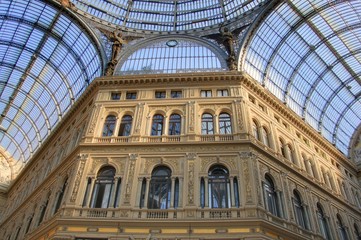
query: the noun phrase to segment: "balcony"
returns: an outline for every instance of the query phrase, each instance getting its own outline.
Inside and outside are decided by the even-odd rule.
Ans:
[[[100,137],[88,138],[87,142],[104,144],[121,143],[139,142],[156,143],[161,143],[184,142],[190,141],[205,142],[218,142],[229,141],[240,140],[241,136],[238,134],[215,134],[211,135],[194,135],[190,136],[186,135],[177,135],[149,136],[145,136],[141,137],[137,136],[136,137],[132,136],[122,137]]]
[[[120,219],[145,219],[143,220],[152,219],[165,219],[169,220],[184,219],[188,218],[189,211],[184,209],[142,209],[116,208],[91,208],[67,207],[62,209],[62,217],[82,218],[87,219],[111,219],[115,218]],[[223,219],[240,218],[241,214],[240,213],[241,210],[237,208],[228,208],[226,209],[192,209],[191,212],[193,212],[192,216],[194,216],[198,219]]]

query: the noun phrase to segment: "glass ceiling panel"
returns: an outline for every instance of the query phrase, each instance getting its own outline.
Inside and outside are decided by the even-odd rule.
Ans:
[[[0,145],[16,160],[26,162],[36,150],[62,116],[93,79],[101,74],[103,65],[97,45],[77,19],[70,15],[63,9],[58,9],[51,1],[17,0],[5,0],[0,2],[0,69],[1,73],[0,80],[0,112],[4,117],[0,118],[0,125],[7,130],[0,132]]]
[[[347,155],[348,147],[352,135],[361,122],[361,110],[360,106],[361,90],[361,78],[360,74],[361,64],[360,46],[361,42],[361,20],[360,16],[361,1],[296,0],[281,3],[260,22],[247,44],[242,68],[259,82],[264,83],[266,88],[283,101],[300,116],[304,117],[306,122],[322,133],[325,138]]]
[[[195,1],[167,0],[152,1],[138,0],[129,1],[121,0],[105,1],[83,0],[71,0],[72,3],[80,10],[92,16],[116,25],[138,30],[159,31],[168,31],[172,32],[199,29],[206,27],[214,26],[218,29],[218,25],[246,13],[249,13],[267,0],[238,0],[234,1],[226,0],[193,0]]]
[[[133,74],[156,73],[171,73],[195,71],[216,71],[225,70],[226,64],[224,60],[221,62],[220,58],[207,46],[198,42],[179,38],[175,39],[169,38],[170,39],[161,40],[154,42],[142,47],[138,50],[134,52],[129,56],[125,56],[123,62],[120,62],[120,66],[116,70],[116,74]]]

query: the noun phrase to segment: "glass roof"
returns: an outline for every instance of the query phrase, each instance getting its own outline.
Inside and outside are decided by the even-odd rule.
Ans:
[[[175,32],[199,29],[214,26],[218,29],[218,25],[226,22],[230,22],[251,12],[266,0],[159,0],[155,1],[143,0],[114,0],[110,1],[90,0],[71,0],[74,5],[80,10],[86,13],[96,17],[104,21],[127,29],[131,29],[147,31],[166,32]]]
[[[224,60],[224,52],[216,48],[210,49],[211,44],[207,42],[206,45],[199,41],[196,41],[189,38],[182,38],[174,36],[174,38],[156,39],[137,46],[138,50],[130,49],[128,56],[124,55],[115,74],[118,75],[141,74],[154,73],[168,73],[191,72],[200,71],[204,72],[209,71],[217,71],[226,70],[227,66]]]
[[[0,145],[17,161],[26,162],[49,134],[52,129],[79,96],[94,77],[100,76],[102,71],[102,59],[96,44],[80,24],[70,14],[48,1],[6,0],[0,0],[0,123]]]
[[[284,2],[276,7],[262,22],[257,23],[255,31],[245,43],[246,52],[242,57],[241,65],[243,69],[262,84],[298,114],[304,118],[306,122],[317,130],[347,156],[350,140],[361,121],[360,83],[361,69],[361,1],[295,0]]]

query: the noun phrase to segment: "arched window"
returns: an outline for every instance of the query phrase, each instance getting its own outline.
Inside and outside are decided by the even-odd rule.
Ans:
[[[278,197],[276,193],[274,184],[271,178],[268,174],[265,175],[264,188],[264,193],[266,206],[267,210],[273,214],[273,215],[280,216],[279,206]]]
[[[339,236],[340,240],[348,240],[346,229],[343,223],[341,216],[338,213],[337,216],[337,220],[336,220],[338,231]]]
[[[255,139],[260,140],[258,130],[258,125],[256,121],[254,119],[252,122],[252,127],[253,135]]]
[[[219,133],[222,134],[232,134],[231,119],[230,115],[227,113],[221,113],[219,116]]]
[[[123,116],[120,124],[118,136],[130,136],[131,132],[132,124],[132,116],[128,115],[124,115],[126,116]]]
[[[54,213],[56,213],[60,207],[63,199],[67,184],[68,178],[66,178],[63,184],[62,189],[58,193],[56,202],[54,210],[53,214]]]
[[[328,225],[325,214],[324,213],[323,209],[320,203],[317,203],[317,212],[316,212],[318,220],[320,230],[321,234],[325,239],[329,240],[331,239],[329,230]]]
[[[148,206],[149,209],[167,209],[170,207],[171,193],[171,170],[167,167],[163,166],[159,166],[154,169],[152,173],[149,189]]]
[[[97,175],[97,178],[94,187],[92,196],[91,207],[94,208],[108,208],[111,199],[111,194],[113,190],[114,182],[115,170],[112,166],[107,166],[100,169]]]
[[[268,132],[266,128],[264,127],[262,127],[262,132],[263,144],[269,147],[270,147]]]
[[[361,235],[358,227],[356,223],[354,223],[354,231],[356,238],[356,240],[361,240]]]
[[[152,136],[162,136],[163,132],[164,118],[162,115],[158,114],[157,114],[153,116],[153,119],[151,133]]]
[[[299,194],[295,189],[293,192],[294,196],[293,197],[293,202],[296,219],[298,224],[302,227],[306,229],[308,229],[308,223],[306,217],[306,211],[304,206],[303,206],[301,198]]]
[[[110,115],[106,117],[104,124],[102,136],[104,137],[109,136],[113,136],[116,122],[116,117],[114,115]]]
[[[209,199],[209,203],[211,208],[226,208],[230,207],[230,203],[231,199],[230,197],[229,174],[228,169],[222,166],[218,165],[211,167],[208,173],[208,177]]]
[[[202,125],[201,134],[205,135],[210,134],[214,134],[213,115],[212,117],[212,115],[208,113],[204,113],[202,116]]]
[[[178,114],[172,114],[169,119],[169,122],[168,135],[180,135],[181,133],[181,116]]]

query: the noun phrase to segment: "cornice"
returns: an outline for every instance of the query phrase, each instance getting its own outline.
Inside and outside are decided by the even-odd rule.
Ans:
[[[116,76],[97,77],[90,85],[98,86],[102,86],[102,87],[110,85],[113,86],[141,86],[143,87],[156,84],[164,85],[165,84],[178,84],[195,85],[199,86],[198,83],[217,84],[224,84],[225,81],[237,83],[241,82],[244,75],[240,72],[235,72],[224,71],[220,72],[213,72],[191,73],[164,74],[152,74],[138,75]]]

